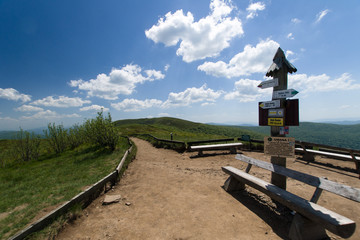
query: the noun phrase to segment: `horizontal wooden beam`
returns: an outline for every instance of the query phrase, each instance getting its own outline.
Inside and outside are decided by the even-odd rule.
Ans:
[[[349,199],[355,201],[360,202],[360,189],[345,185],[322,178],[313,176],[305,173],[300,172],[280,166],[249,157],[241,154],[237,154],[235,158],[246,163],[251,164],[264,169],[280,174],[284,176],[289,177],[315,187],[331,192]]]
[[[222,167],[222,170],[226,173],[234,177],[239,181],[244,183],[266,194],[274,200],[277,201],[313,221],[321,225],[325,228],[334,233],[344,238],[348,238],[354,233],[356,225],[354,221],[338,214],[321,206],[306,200],[274,185],[242,171],[232,167],[228,166],[226,167]]]
[[[230,143],[226,144],[221,144],[205,145],[191,146],[190,149],[193,150],[203,150],[220,149],[227,149],[241,146],[244,144],[240,143]]]

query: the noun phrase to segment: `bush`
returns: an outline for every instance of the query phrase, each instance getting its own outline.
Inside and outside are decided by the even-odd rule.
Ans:
[[[67,146],[67,133],[66,129],[64,129],[63,125],[58,125],[57,127],[55,123],[52,124],[50,122],[48,125],[48,129],[43,131],[47,140],[49,146],[51,150],[52,150],[57,154],[61,153],[65,151]]]
[[[20,128],[20,130],[17,135],[16,137],[16,141],[14,143],[13,151],[13,155],[16,160],[25,161],[25,162],[33,160],[37,160],[39,156],[40,142],[40,137],[34,134],[35,133],[30,133]]]
[[[67,143],[70,148],[70,149],[74,149],[84,143],[86,139],[84,138],[86,137],[85,133],[85,129],[83,125],[78,125],[76,124],[68,130],[67,139]]]
[[[98,112],[98,116],[94,119],[90,119],[85,122],[84,126],[87,138],[89,142],[97,146],[102,147],[107,147],[111,149],[112,151],[115,150],[117,144],[119,140],[119,137],[116,129],[112,122],[112,118],[109,112],[107,117],[103,117],[103,111],[100,112]]]

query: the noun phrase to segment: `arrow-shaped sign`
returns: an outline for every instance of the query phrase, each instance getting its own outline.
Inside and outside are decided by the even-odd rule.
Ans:
[[[280,100],[274,100],[272,101],[260,102],[259,104],[259,108],[260,106],[263,110],[264,109],[279,108],[280,106]]]
[[[273,87],[275,87],[279,85],[278,78],[275,78],[273,79],[261,82],[258,86],[259,88],[263,89]]]
[[[288,90],[273,91],[273,97],[271,98],[275,99],[286,98],[290,98],[294,96],[298,93],[299,93],[299,92],[293,89],[286,89]]]

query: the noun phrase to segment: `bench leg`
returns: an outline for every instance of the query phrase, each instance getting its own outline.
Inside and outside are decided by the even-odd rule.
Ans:
[[[198,151],[198,156],[203,156],[203,151],[201,150]]]
[[[224,186],[225,191],[229,192],[236,191],[244,190],[245,188],[245,184],[241,182],[238,181],[235,177],[231,176],[229,176],[229,178],[225,181]]]
[[[315,158],[314,154],[307,152],[305,152],[303,156],[303,160],[310,162],[316,161],[315,160]]]
[[[236,148],[230,148],[230,153],[232,154],[236,154],[237,153]]]
[[[326,233],[325,229],[321,226],[313,222],[308,219],[297,213],[294,216],[290,229],[289,234],[289,238],[292,240],[313,240],[328,239],[328,235]]]

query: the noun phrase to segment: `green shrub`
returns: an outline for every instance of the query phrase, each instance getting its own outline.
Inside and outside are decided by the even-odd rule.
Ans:
[[[104,117],[103,112],[103,111],[99,112],[96,118],[87,120],[84,125],[85,130],[88,141],[93,144],[100,147],[106,147],[111,149],[112,151],[115,150],[117,144],[119,140],[119,137],[116,129],[112,122],[112,118],[109,112],[107,117]]]
[[[61,153],[65,151],[67,146],[67,130],[61,125],[56,126],[56,124],[54,123],[49,123],[48,125],[48,129],[43,131],[47,140],[49,147],[49,148],[57,154]]]
[[[13,155],[16,160],[25,161],[25,162],[33,160],[37,160],[39,156],[40,142],[40,137],[34,134],[35,133],[30,133],[20,128],[20,131],[17,133],[16,140],[14,143],[13,150]]]
[[[85,133],[85,129],[84,125],[80,125],[76,124],[74,126],[68,129],[67,139],[67,143],[70,149],[74,149],[84,143],[86,139],[84,138],[86,137]]]

